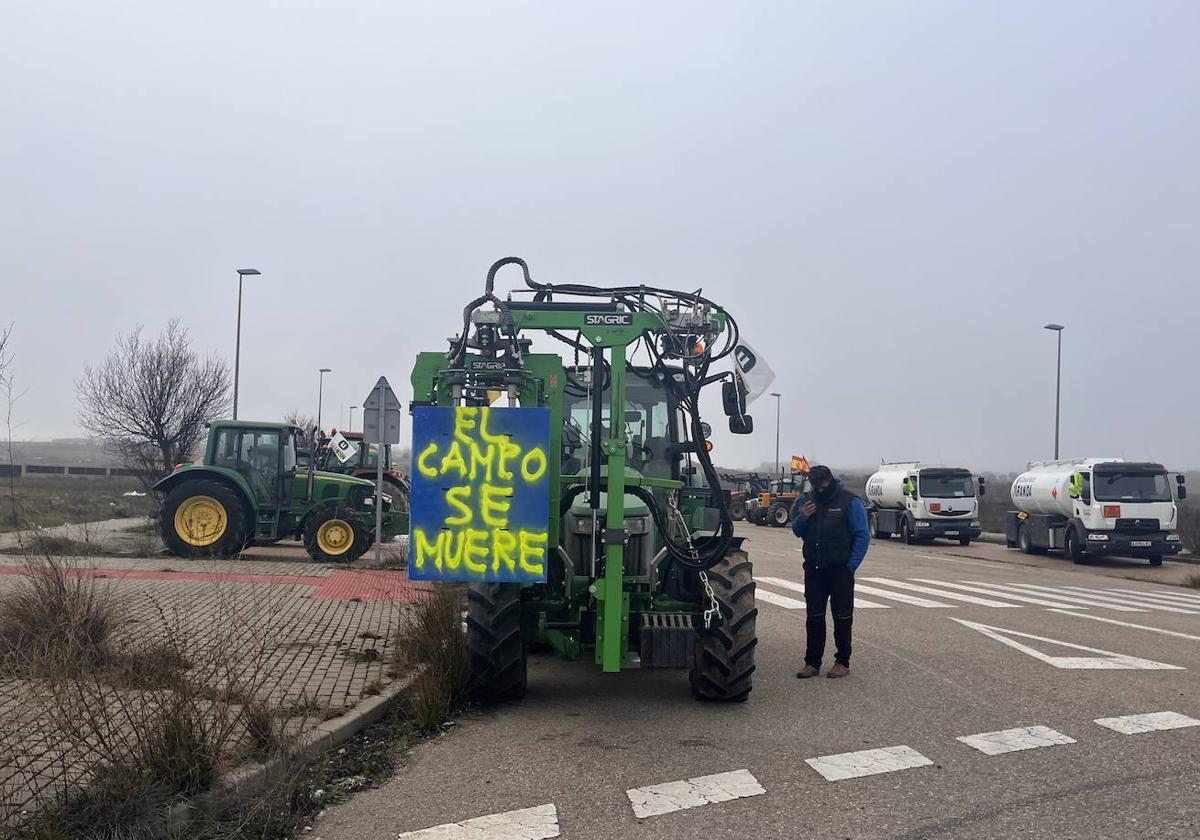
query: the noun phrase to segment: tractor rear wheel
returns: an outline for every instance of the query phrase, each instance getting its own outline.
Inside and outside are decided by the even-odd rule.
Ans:
[[[316,562],[333,562],[352,563],[360,557],[369,545],[369,535],[365,524],[353,511],[331,508],[314,513],[304,527],[304,544],[309,556]]]
[[[752,688],[752,676],[755,669],[754,651],[757,644],[756,627],[755,586],[752,566],[745,551],[737,550],[732,552],[706,573],[720,609],[720,615],[708,629],[701,623],[697,630],[694,665],[690,672],[691,692],[698,699],[740,702],[746,700]]]
[[[471,672],[474,691],[481,699],[492,701],[518,700],[525,695],[527,682],[527,651],[521,636],[521,606],[519,585],[491,583],[472,585],[468,590],[467,631],[471,662]]]
[[[735,521],[742,521],[746,519],[746,512],[747,514],[746,503],[743,501],[733,501],[730,505],[730,516]]]
[[[167,550],[179,557],[222,556],[237,554],[244,548],[251,536],[251,517],[241,496],[233,489],[222,482],[209,479],[195,479],[184,481],[174,486],[166,495],[159,516],[160,531]]]

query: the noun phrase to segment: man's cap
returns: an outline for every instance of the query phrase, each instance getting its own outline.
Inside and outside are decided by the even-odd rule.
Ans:
[[[809,480],[812,484],[817,485],[833,478],[832,471],[827,466],[821,465],[817,465],[810,468],[808,475]]]

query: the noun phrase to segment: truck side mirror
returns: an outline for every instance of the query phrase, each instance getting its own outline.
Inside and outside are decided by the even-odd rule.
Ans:
[[[980,497],[986,495],[986,481],[984,477],[980,476],[978,479],[978,493]]]
[[[754,429],[753,418],[749,415],[735,415],[729,417],[729,428],[731,433],[736,434],[751,434]]]

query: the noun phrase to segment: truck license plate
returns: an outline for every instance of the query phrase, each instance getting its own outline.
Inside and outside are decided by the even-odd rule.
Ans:
[[[948,530],[943,533],[948,536],[956,536],[960,533],[959,532],[958,530]]]
[[[1131,542],[1132,547],[1142,548],[1143,547],[1149,547],[1152,545],[1152,541],[1146,540],[1136,540]]]

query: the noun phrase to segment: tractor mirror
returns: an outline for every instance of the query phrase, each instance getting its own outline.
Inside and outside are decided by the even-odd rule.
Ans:
[[[746,394],[736,381],[728,381],[722,384],[722,396],[724,413],[730,417],[744,416],[746,409]]]
[[[751,434],[754,428],[753,419],[750,415],[735,416],[729,416],[729,428],[731,433],[736,434]]]

